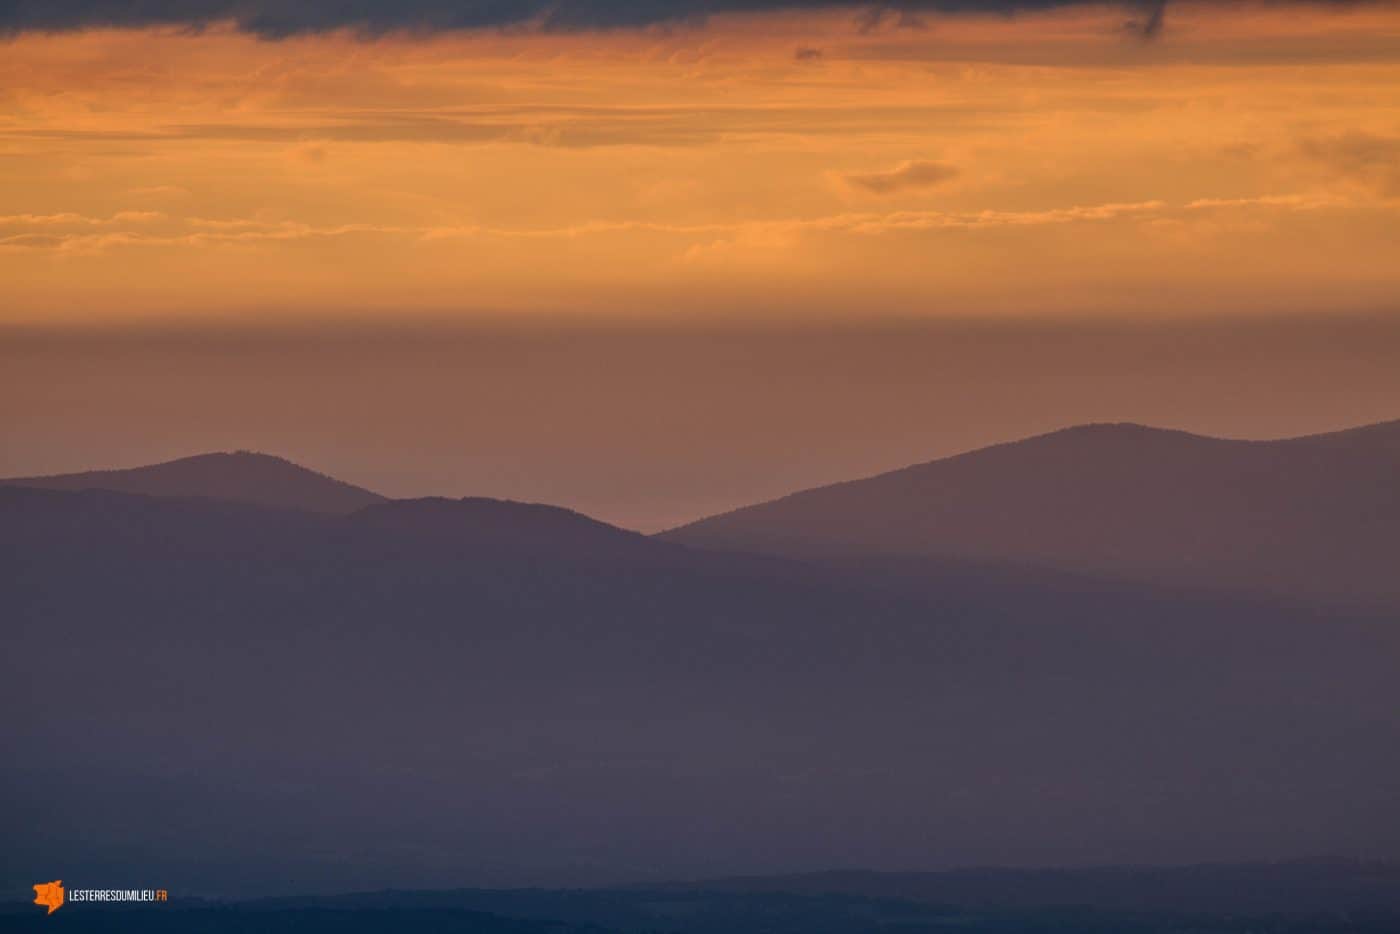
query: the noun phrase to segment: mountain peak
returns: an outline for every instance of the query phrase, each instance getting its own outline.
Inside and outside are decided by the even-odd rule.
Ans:
[[[232,501],[329,514],[346,514],[384,500],[382,496],[301,466],[285,458],[264,453],[242,450],[204,453],[135,468],[16,478],[0,480],[0,484],[59,490],[101,489],[159,497],[193,497]]]
[[[1041,437],[1060,435],[1076,436],[1106,436],[1129,437],[1162,436],[1185,436],[1196,437],[1188,432],[1148,425],[1137,422],[1119,421],[1117,422],[1091,422],[1078,424],[1055,430]]]
[[[1197,434],[1182,430],[1152,426],[1140,423],[1123,421],[1119,422],[1090,422],[1070,426],[993,447],[1024,445],[1056,440],[1076,442],[1135,443],[1156,441],[1167,442],[1196,442],[1216,444],[1236,443],[1228,440]]]

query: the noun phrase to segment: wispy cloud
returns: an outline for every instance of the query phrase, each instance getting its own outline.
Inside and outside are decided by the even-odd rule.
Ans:
[[[135,246],[204,247],[232,244],[273,243],[354,236],[395,237],[423,241],[481,238],[504,240],[549,240],[632,234],[689,239],[736,239],[749,243],[787,243],[804,234],[840,234],[870,236],[942,231],[973,231],[1161,218],[1177,212],[1258,208],[1299,209],[1321,205],[1315,199],[1290,195],[1258,198],[1194,200],[1174,207],[1165,201],[1114,202],[1039,210],[846,212],[805,218],[776,218],[727,223],[672,223],[596,220],[561,226],[515,228],[477,224],[399,225],[360,223],[320,225],[288,220],[194,217],[170,219],[164,230],[125,229],[96,232],[78,230],[0,235],[0,247],[57,250],[80,253]],[[149,212],[124,212],[106,219],[82,218],[75,215],[51,215],[35,225],[31,214],[0,218],[0,227],[52,225],[57,217],[70,226],[110,226],[118,217],[133,225],[150,219]]]
[[[1185,205],[1186,210],[1193,211],[1258,207],[1266,207],[1299,210],[1312,210],[1344,204],[1336,198],[1295,194],[1288,195],[1275,195],[1240,198],[1206,198],[1193,200]]]
[[[157,221],[166,217],[163,213],[151,211],[127,210],[104,217],[89,216],[71,212],[65,212],[46,214],[26,214],[0,215],[0,227],[31,226],[51,227],[56,226],[79,226],[88,227],[111,226],[129,223],[140,223]]]
[[[46,31],[98,27],[182,26],[195,29],[230,21],[240,29],[269,39],[348,28],[370,36],[396,31],[427,32],[504,27],[530,27],[543,31],[638,27],[662,23],[695,22],[717,13],[749,13],[828,9],[842,4],[833,0],[514,0],[508,3],[465,3],[460,0],[402,0],[350,3],[339,0],[302,0],[293,4],[275,0],[168,0],[158,3],[135,3],[118,0],[73,0],[61,3],[0,4],[0,32]],[[883,0],[866,4],[858,23],[868,29],[890,19],[902,26],[922,25],[921,12],[979,13],[1003,15],[1109,3],[1131,10],[1140,18],[1142,33],[1151,36],[1161,29],[1167,0]]]
[[[1164,27],[1170,0],[879,0],[858,5],[837,0],[523,0],[471,3],[460,0],[385,0],[349,3],[338,0],[168,0],[156,3],[115,0],[70,0],[50,3],[7,3],[0,6],[0,32],[48,31],[100,27],[173,26],[198,29],[229,21],[244,31],[269,39],[346,29],[372,36],[393,32],[425,33],[506,27],[529,28],[547,32],[634,27],[703,21],[710,15],[825,10],[842,6],[857,6],[861,11],[854,24],[868,31],[889,21],[902,28],[923,28],[925,13],[1010,15],[1084,6],[1116,6],[1130,12],[1129,26],[1147,39],[1157,36]],[[1297,5],[1355,5],[1366,0],[1290,0]],[[1214,0],[1214,6],[1249,5],[1253,0]]]
[[[630,105],[479,107],[338,113],[331,119],[300,114],[275,121],[228,118],[228,122],[176,123],[117,129],[74,129],[70,127],[0,127],[0,140],[21,143],[102,144],[153,144],[185,142],[242,142],[314,147],[335,143],[439,143],[460,145],[513,143],[563,149],[629,146],[675,147],[798,136],[850,137],[870,131],[916,133],[935,121],[950,124],[985,123],[1006,116],[1006,110],[955,103],[915,106],[863,105],[775,105],[758,103],[711,106]]]
[[[1309,138],[1299,142],[1299,150],[1305,157],[1338,175],[1366,186],[1387,197],[1400,196],[1400,137],[1378,135],[1359,131],[1355,131],[1335,136]]]
[[[932,161],[905,161],[891,170],[868,173],[846,173],[838,176],[845,185],[878,195],[887,195],[910,190],[924,190],[941,185],[958,176],[959,170],[954,166]]]

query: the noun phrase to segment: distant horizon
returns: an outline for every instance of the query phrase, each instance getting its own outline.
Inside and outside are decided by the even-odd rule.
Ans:
[[[822,879],[868,877],[891,881],[903,878],[953,878],[961,876],[1013,877],[1020,876],[1064,877],[1140,873],[1151,876],[1167,876],[1202,872],[1270,871],[1311,868],[1326,869],[1382,868],[1400,870],[1400,856],[1351,856],[1334,853],[1272,858],[1245,858],[1229,860],[1042,863],[974,863],[918,868],[865,868],[854,864],[776,872],[622,877],[615,880],[572,884],[522,881],[514,884],[465,884],[416,888],[399,886],[352,888],[299,892],[292,894],[217,893],[186,890],[171,897],[172,902],[241,905],[273,904],[277,902],[331,900],[364,896],[450,894],[458,892],[563,891],[658,891],[694,889],[702,891],[709,884],[740,885],[753,883],[758,891],[781,891],[770,886],[779,881],[815,882]],[[0,917],[6,909],[27,912],[32,900],[24,890],[0,888]],[[560,866],[552,873],[561,879],[582,868]],[[549,875],[549,870],[532,869],[526,874]]]

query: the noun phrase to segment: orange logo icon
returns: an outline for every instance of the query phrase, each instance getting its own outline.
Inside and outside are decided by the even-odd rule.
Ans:
[[[65,893],[61,879],[46,883],[36,884],[33,887],[36,893],[34,903],[48,908],[48,914],[52,914],[56,910],[64,903]]]

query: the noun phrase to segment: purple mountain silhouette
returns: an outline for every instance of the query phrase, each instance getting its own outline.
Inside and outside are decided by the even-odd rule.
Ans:
[[[99,489],[161,497],[200,497],[330,514],[347,514],[385,500],[380,495],[310,470],[282,458],[264,454],[242,451],[231,453],[209,453],[131,469],[98,471],[0,480],[0,484],[69,491]]]
[[[1129,424],[1094,424],[991,447],[865,479],[814,489],[697,522],[662,534],[664,539],[688,545],[813,558],[944,558],[1013,563],[1176,586],[1226,589],[1336,601],[1400,605],[1400,574],[1395,573],[1395,556],[1400,553],[1400,420],[1331,434],[1264,442],[1225,440]]]

